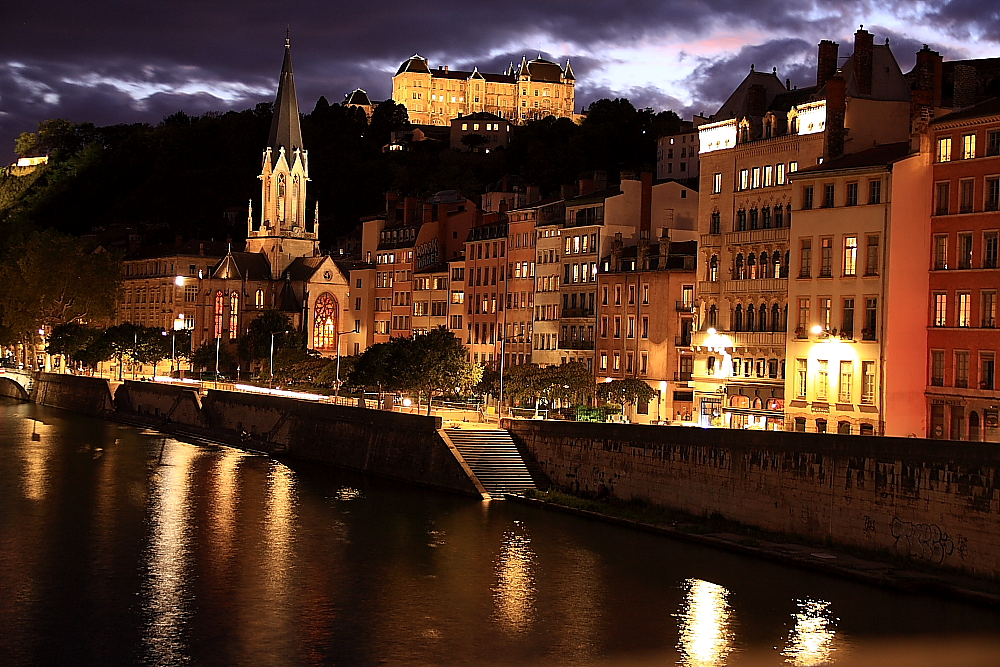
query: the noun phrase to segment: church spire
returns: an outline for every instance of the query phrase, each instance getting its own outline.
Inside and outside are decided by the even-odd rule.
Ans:
[[[299,113],[290,53],[290,40],[286,35],[285,46],[285,53],[273,110],[273,117],[269,135],[268,146],[271,150],[272,163],[276,162],[280,155],[280,149],[284,148],[287,161],[290,167],[295,162],[295,151],[303,149]]]

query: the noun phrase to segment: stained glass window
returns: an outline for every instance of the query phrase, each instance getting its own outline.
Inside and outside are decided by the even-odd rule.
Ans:
[[[214,332],[215,338],[221,338],[222,334],[223,311],[224,303],[224,296],[222,291],[217,291],[215,297],[214,322]]]
[[[313,344],[313,349],[336,349],[338,321],[338,302],[330,293],[324,292],[317,298],[314,309]]]
[[[229,332],[229,340],[235,340],[238,334],[239,326],[238,327],[239,304],[239,293],[233,291],[230,296]]]

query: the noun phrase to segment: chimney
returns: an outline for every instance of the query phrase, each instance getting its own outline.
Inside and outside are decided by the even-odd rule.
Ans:
[[[817,76],[816,83],[817,88],[821,88],[827,81],[830,78],[836,74],[838,67],[839,44],[830,40],[822,40],[818,46]],[[789,81],[786,85],[791,85]]]
[[[585,176],[580,178],[578,185],[579,196],[584,196],[593,193],[596,189],[593,178],[588,178]]]
[[[199,255],[204,255],[205,253],[205,246],[203,242],[199,244]]]
[[[650,238],[649,230],[641,230],[639,234],[639,238],[637,242],[636,259],[636,270],[648,270],[647,258],[649,254]]]
[[[836,75],[826,81],[826,112],[827,116],[824,140],[824,154],[827,159],[833,159],[842,156],[844,152],[845,134],[846,92],[846,81],[842,76]]]
[[[761,84],[750,84],[748,91],[748,114],[753,117],[763,117],[766,112],[767,103],[766,96],[766,88]]]
[[[658,270],[665,270],[668,265],[668,259],[671,248],[670,229],[665,227],[661,229],[661,235],[659,241],[659,259]]]
[[[409,196],[404,198],[404,211],[403,224],[409,224],[415,222],[415,213],[418,202],[416,197]]]
[[[527,186],[526,200],[526,204],[532,204],[541,200],[541,192],[539,186],[534,185]]]
[[[622,268],[622,260],[623,248],[622,233],[617,232],[611,244],[611,260],[612,270],[615,272],[620,272]]]
[[[433,219],[432,212],[434,205],[429,203],[424,203],[422,206],[422,217],[421,222],[426,223],[430,223]]]
[[[922,49],[917,52],[915,72],[916,76],[911,94],[911,123],[924,116],[924,111],[941,106],[942,72],[942,56],[937,52],[930,49],[925,43]]]
[[[873,35],[861,27],[855,34],[855,44],[853,57],[855,81],[860,95],[871,95],[872,91],[873,59]]]
[[[956,63],[953,72],[954,79],[953,108],[958,109],[968,107],[974,105],[976,101],[976,69],[971,65]]]
[[[577,191],[576,184],[563,184],[560,189],[560,195],[561,199],[566,200],[573,199],[576,195]]]
[[[593,177],[595,189],[596,191],[607,189],[607,172],[598,170],[593,172]]]
[[[642,172],[641,178],[640,217],[640,236],[644,233],[647,240],[647,246],[650,233],[651,222],[652,194],[652,172]]]

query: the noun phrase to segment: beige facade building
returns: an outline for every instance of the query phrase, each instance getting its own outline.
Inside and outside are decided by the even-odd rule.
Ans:
[[[451,70],[447,66],[431,69],[426,58],[415,55],[402,63],[393,78],[392,100],[406,107],[410,122],[419,125],[448,125],[452,119],[480,112],[491,113],[513,123],[518,123],[549,116],[573,118],[575,98],[575,76],[569,62],[563,67],[556,63],[540,58],[529,60],[523,57],[519,67],[512,64],[504,74],[481,73],[477,68],[472,71]]]
[[[699,128],[701,164],[700,228],[699,329],[693,341],[696,350],[695,377],[699,422],[704,426],[781,429],[785,426],[786,336],[789,318],[788,283],[793,204],[792,175],[825,159],[863,151],[875,145],[908,141],[910,129],[910,90],[887,44],[874,46],[872,34],[860,29],[855,37],[855,51],[838,72],[838,44],[824,40],[819,46],[816,86],[793,90],[775,74],[752,71],[714,117]]]
[[[907,260],[907,256],[927,256],[913,242],[929,245],[925,220],[895,215],[895,164],[910,159],[910,142],[889,144],[825,162],[792,175],[796,216],[793,227],[788,300],[792,319],[787,331],[787,368],[785,382],[785,425],[788,430],[849,434],[906,436],[921,432],[925,407],[918,401],[924,387],[924,376],[909,371],[926,346],[925,310],[927,275],[925,263]]]

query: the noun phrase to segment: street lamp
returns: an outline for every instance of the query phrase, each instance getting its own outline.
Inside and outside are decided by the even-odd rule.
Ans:
[[[282,334],[286,334],[290,332],[284,329],[284,331],[271,332],[270,351],[270,358],[269,362],[270,374],[270,381],[273,386],[273,369],[274,347],[274,339],[275,335]]]
[[[336,334],[337,338],[337,343],[336,382],[335,397],[339,399],[340,379],[339,375],[341,354],[340,349],[340,337],[352,333],[356,333],[353,331],[348,331],[344,332],[339,332]]]
[[[501,337],[499,341],[501,345],[500,354],[499,381],[499,392],[497,408],[497,412],[498,420],[501,416],[502,408],[503,385],[505,354],[505,343],[507,340],[522,339],[526,336],[518,333],[518,335],[506,337]]]

